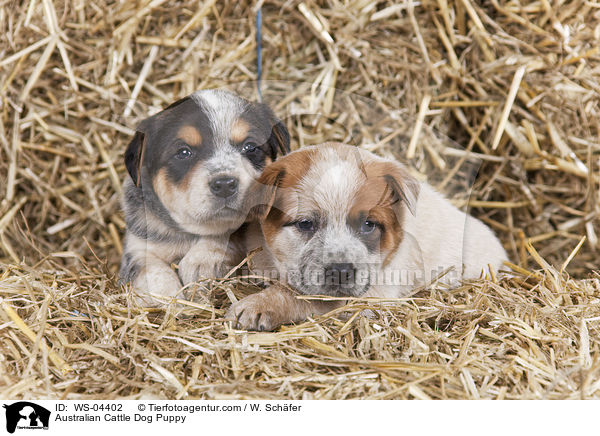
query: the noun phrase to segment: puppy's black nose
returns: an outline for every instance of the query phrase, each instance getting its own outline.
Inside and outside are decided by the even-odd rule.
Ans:
[[[325,276],[327,282],[333,285],[349,285],[354,284],[356,272],[353,263],[333,263],[325,266]]]
[[[213,194],[219,197],[225,198],[229,197],[233,195],[237,192],[238,186],[238,179],[233,177],[226,176],[217,178],[209,182],[209,188]]]

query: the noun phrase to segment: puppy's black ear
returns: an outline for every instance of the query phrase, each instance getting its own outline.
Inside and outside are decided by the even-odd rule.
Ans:
[[[288,130],[281,120],[274,118],[273,121],[274,122],[268,142],[271,160],[275,160],[278,155],[284,155],[290,152],[290,136]]]
[[[172,103],[161,111],[162,112],[172,109],[187,101],[191,99],[191,97],[190,96],[186,96]]]
[[[141,187],[142,170],[143,158],[145,150],[146,142],[145,134],[137,130],[132,140],[127,147],[125,154],[125,166],[133,181],[136,187]]]
[[[416,179],[408,173],[404,167],[396,163],[385,163],[386,171],[384,178],[393,192],[397,199],[405,203],[411,214],[414,216],[416,212],[416,206],[420,190],[420,184],[417,179]]]
[[[144,120],[138,125],[138,129],[126,150],[125,157],[125,165],[136,187],[140,187],[142,180],[142,168],[147,139],[144,131],[148,131],[154,122],[164,116],[171,111],[191,99],[189,96],[187,96],[178,100],[171,104],[160,112]],[[174,116],[178,116],[176,112]],[[181,111],[183,108],[179,108]]]

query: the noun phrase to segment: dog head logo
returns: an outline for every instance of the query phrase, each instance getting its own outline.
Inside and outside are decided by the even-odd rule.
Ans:
[[[31,402],[21,401],[23,402],[17,402],[10,405],[3,405],[6,413],[6,430],[11,434],[15,432],[16,428],[31,429],[48,429],[50,416],[51,412],[43,407]]]

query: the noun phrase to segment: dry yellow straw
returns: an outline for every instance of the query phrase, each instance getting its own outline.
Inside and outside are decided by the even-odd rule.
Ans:
[[[15,324],[17,328],[27,336],[34,344],[36,340],[36,335],[26,323],[22,320],[14,309],[3,300],[0,300],[0,304],[5,312]],[[73,368],[60,356],[48,347],[43,340],[40,345],[48,354],[49,358],[60,371],[63,374],[73,371]]]

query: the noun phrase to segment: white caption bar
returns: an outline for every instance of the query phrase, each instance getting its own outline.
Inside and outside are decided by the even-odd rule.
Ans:
[[[97,434],[110,435],[136,434],[165,436],[165,432],[189,432],[193,434],[226,434],[295,435],[372,434],[381,430],[401,434],[487,435],[514,433],[519,434],[597,434],[596,418],[598,403],[593,401],[506,401],[502,402],[476,401],[269,401],[262,400],[232,401],[197,400],[189,401],[165,401],[159,400],[99,401],[0,400],[3,405],[0,434],[31,435],[35,436],[64,435],[84,436]]]

